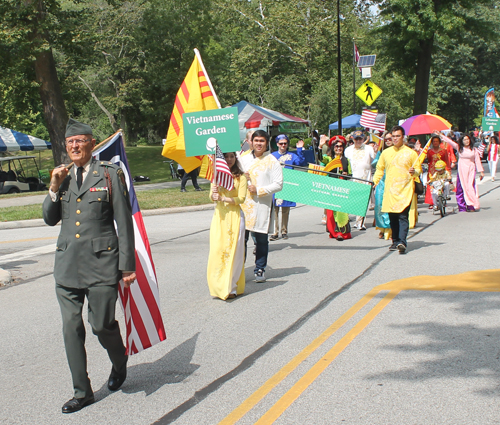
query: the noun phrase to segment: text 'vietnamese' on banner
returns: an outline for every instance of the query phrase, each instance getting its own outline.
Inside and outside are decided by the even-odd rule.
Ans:
[[[346,213],[359,216],[366,216],[372,185],[354,180],[337,178],[328,176],[323,176],[286,168],[283,171],[283,178],[284,182],[282,191],[275,194],[276,198]]]

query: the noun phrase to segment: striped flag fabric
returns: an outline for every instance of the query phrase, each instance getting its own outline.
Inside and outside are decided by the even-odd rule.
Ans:
[[[355,63],[357,64],[359,60],[360,56],[359,50],[358,49],[355,43],[354,44],[354,51]],[[359,71],[362,72],[362,69],[358,67]]]
[[[333,169],[339,168],[342,169],[342,163],[340,157],[336,157],[331,161],[324,167],[323,171],[328,172],[332,170]]]
[[[308,169],[309,167],[308,173],[326,176],[327,174],[322,172],[319,172],[324,170],[324,166],[318,164],[310,163],[308,165]]]
[[[229,167],[219,146],[216,144],[216,176],[217,186],[223,187],[229,191],[234,188],[234,179]],[[201,177],[211,181],[213,183],[214,178],[213,167],[213,160],[211,155],[206,155],[203,159],[199,175]]]
[[[218,144],[216,146],[216,177],[217,185],[223,187],[229,191],[234,188],[234,179],[229,167],[220,148]]]
[[[186,172],[189,172],[200,166],[202,161],[203,156],[186,157],[182,114],[187,113],[215,109],[220,108],[218,102],[213,93],[209,79],[199,56],[199,52],[195,49],[196,54],[191,66],[176,96],[165,143],[162,151],[162,155],[177,162],[183,167]]]
[[[418,157],[416,162],[417,162],[421,165],[422,165],[427,155],[427,153],[430,147],[430,145],[432,138],[430,138],[422,150]]]
[[[95,151],[93,155],[96,159],[109,161],[121,167],[124,173],[132,209],[134,228],[136,260],[136,282],[126,289],[121,281],[119,287],[119,297],[124,312],[126,328],[126,355],[135,354],[156,344],[166,339],[165,331],[160,309],[159,293],[155,269],[148,239],[132,181],[123,143],[123,137],[121,132],[116,132],[105,145]]]
[[[211,156],[212,155],[204,155],[202,161],[200,170],[199,175],[200,178],[203,178],[213,182],[213,162]]]
[[[484,141],[481,141],[481,143],[477,149],[478,153],[480,158],[482,158],[485,148],[486,148],[486,143],[485,145]]]
[[[383,132],[386,128],[386,114],[379,114],[378,112],[374,112],[366,109],[364,109],[361,116],[360,121],[360,125],[364,127]]]

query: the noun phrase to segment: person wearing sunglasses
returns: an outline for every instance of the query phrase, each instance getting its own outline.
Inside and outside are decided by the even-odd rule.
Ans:
[[[353,173],[353,177],[359,179],[367,181],[371,180],[371,164],[375,157],[375,153],[372,147],[365,144],[365,136],[362,131],[359,130],[352,133],[352,137],[354,140],[354,145],[348,147],[345,151],[345,155],[350,161]],[[356,226],[358,230],[366,230],[364,222],[366,217],[360,216],[356,216]]]
[[[343,212],[328,210],[326,210],[326,226],[330,238],[342,241],[352,238],[351,233],[351,228],[349,222],[349,215]],[[351,176],[352,173],[350,161],[344,155],[346,141],[344,137],[339,135],[331,138],[329,143],[331,151],[332,161],[340,158],[341,166],[331,169],[330,172],[336,174],[329,174],[330,177],[338,178],[342,178],[341,175],[346,176]]]
[[[299,140],[296,145],[297,149],[296,153],[291,152],[288,150],[290,141],[288,136],[284,134],[281,134],[276,137],[276,143],[279,150],[272,153],[282,166],[289,166],[286,168],[294,168],[289,165],[301,166],[305,165],[306,161],[303,151],[304,142],[303,140]],[[288,225],[290,208],[296,206],[297,203],[277,198],[273,194],[274,212],[274,233],[268,238],[272,241],[278,240],[280,231],[279,220],[279,212],[281,209],[281,234],[283,239],[288,239]]]

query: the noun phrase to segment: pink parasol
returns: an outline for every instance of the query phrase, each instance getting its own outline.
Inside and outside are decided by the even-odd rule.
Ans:
[[[447,130],[451,128],[452,124],[445,119],[437,115],[429,114],[419,114],[421,115],[416,115],[409,118],[401,125],[405,130],[406,135],[416,135],[431,134],[435,130],[441,131],[442,130]]]

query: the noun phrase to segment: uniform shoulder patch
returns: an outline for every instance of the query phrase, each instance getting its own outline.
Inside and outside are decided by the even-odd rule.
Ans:
[[[119,178],[120,182],[125,189],[127,187],[125,177],[125,175],[122,169],[120,168],[117,169],[117,174]]]

